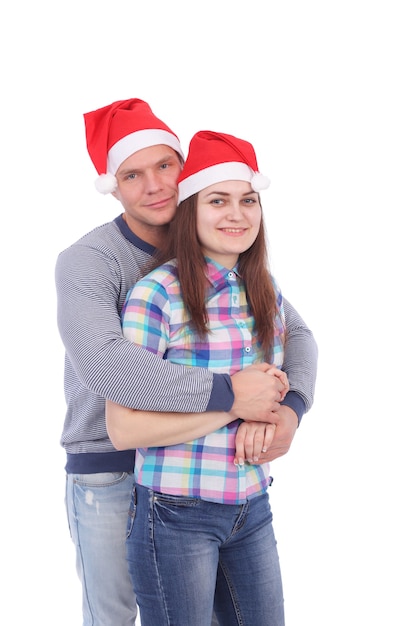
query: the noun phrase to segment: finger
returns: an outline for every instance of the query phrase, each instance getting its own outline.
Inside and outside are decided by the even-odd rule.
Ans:
[[[249,463],[253,462],[254,450],[254,440],[253,429],[251,429],[247,434],[245,439],[244,446],[244,457]]]
[[[280,382],[283,388],[289,388],[289,383],[288,378],[285,372],[278,368],[274,367],[267,371],[267,373],[276,377]]]
[[[245,434],[247,429],[246,427],[246,423],[242,423],[239,427],[235,439],[235,457],[234,461],[235,465],[240,465],[241,467],[244,463],[245,455],[245,448],[244,444],[245,440]]]
[[[260,427],[259,427],[254,435],[253,442],[253,462],[258,462],[261,455],[264,450],[271,442],[273,438],[273,433],[275,430],[275,425],[268,424],[264,424]]]
[[[276,425],[274,424],[269,424],[266,426],[262,445],[261,452],[264,453],[268,450],[274,439],[274,437],[276,429]]]

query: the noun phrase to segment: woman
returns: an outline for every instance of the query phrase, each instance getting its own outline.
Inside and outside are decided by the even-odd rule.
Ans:
[[[136,485],[132,498],[127,544],[129,568],[136,594],[143,626],[179,625],[184,626],[210,626],[213,604],[220,625],[284,626],[284,614],[280,568],[267,491],[271,481],[268,464],[257,464],[259,453],[271,441],[274,425],[241,423],[234,415],[212,414],[211,424],[193,421],[193,415],[179,425],[158,414],[137,449],[135,471]],[[258,192],[270,184],[259,172],[255,153],[250,143],[227,134],[201,131],[191,140],[188,156],[179,179],[179,205],[165,247],[157,258],[158,265],[130,291],[124,310],[123,327],[126,338],[176,363],[201,366],[231,374],[256,361],[271,362],[271,372],[285,380],[285,375],[278,369],[283,360],[285,328],[281,294],[269,274],[262,211]],[[110,438],[118,445],[117,405],[109,405],[107,418]]]

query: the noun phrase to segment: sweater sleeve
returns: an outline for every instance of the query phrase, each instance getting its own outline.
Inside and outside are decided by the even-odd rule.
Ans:
[[[123,337],[119,312],[121,295],[121,273],[117,260],[102,250],[85,245],[72,246],[60,254],[56,264],[55,275],[57,295],[57,314],[58,328],[68,357],[76,375],[83,386],[98,395],[131,408],[155,411],[202,412],[206,410],[229,410],[233,404],[234,398],[229,376],[216,374],[202,368],[190,368],[171,363],[132,343]]]
[[[282,403],[294,409],[300,421],[304,413],[308,411],[313,404],[317,372],[318,348],[312,332],[291,304],[284,298],[283,300],[287,335],[284,354],[284,360],[282,368],[287,374],[289,381],[290,391]]]

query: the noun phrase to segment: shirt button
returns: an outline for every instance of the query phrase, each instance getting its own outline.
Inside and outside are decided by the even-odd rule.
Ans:
[[[233,279],[234,277],[234,273],[232,272],[228,272],[228,278]]]
[[[251,349],[250,347],[245,347],[245,352],[248,353],[252,350]]]

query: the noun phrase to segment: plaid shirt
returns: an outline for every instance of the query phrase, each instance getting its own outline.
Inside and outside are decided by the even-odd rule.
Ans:
[[[220,373],[233,373],[259,360],[260,350],[253,332],[254,320],[248,309],[245,289],[236,267],[232,272],[207,258],[207,275],[210,284],[206,301],[210,332],[202,341],[189,326],[189,317],[184,307],[174,261],[167,263],[146,276],[131,289],[123,312],[123,332],[128,339],[169,360],[182,364],[207,368]],[[225,504],[238,504],[265,491],[271,482],[269,475],[269,464],[253,465],[246,463],[241,467],[234,466],[235,436],[240,420],[235,421],[204,437],[179,445],[138,449],[136,454],[135,475],[138,483],[159,492],[192,497]],[[281,338],[284,316],[281,293],[277,289],[277,300],[281,317],[277,316],[274,355],[274,363],[279,367],[283,360],[283,348]]]

